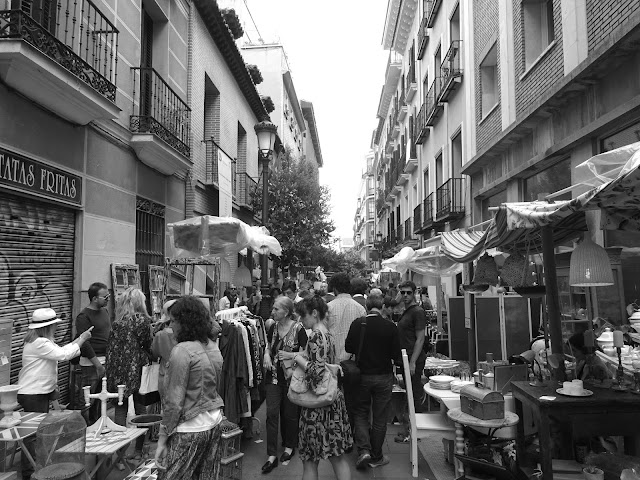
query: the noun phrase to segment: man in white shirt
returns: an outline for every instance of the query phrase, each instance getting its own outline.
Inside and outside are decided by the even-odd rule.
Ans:
[[[339,362],[348,359],[350,355],[345,350],[345,341],[350,328],[351,324],[355,319],[366,316],[366,309],[351,297],[350,292],[350,277],[345,273],[337,273],[331,277],[329,284],[329,289],[333,291],[337,297],[328,304],[328,322],[329,328],[334,338],[336,350],[336,361]]]
[[[239,302],[237,293],[237,289],[235,285],[231,284],[228,289],[224,290],[224,295],[219,301],[219,310],[224,310],[232,308],[236,308],[239,306]]]

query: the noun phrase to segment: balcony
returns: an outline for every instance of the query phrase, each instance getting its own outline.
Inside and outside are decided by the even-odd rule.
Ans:
[[[408,113],[408,106],[405,104],[403,104],[400,108],[399,112],[398,113],[398,120],[402,123],[405,119]]]
[[[422,104],[422,105],[415,122],[414,128],[414,132],[413,136],[415,140],[415,144],[418,145],[422,144],[426,138],[429,132],[429,128],[426,124],[426,119],[428,106],[426,102]]]
[[[434,222],[434,214],[433,209],[434,201],[433,203],[434,197],[434,193],[430,193],[425,199],[423,203],[423,213],[422,232],[429,229],[433,226]]]
[[[398,224],[396,229],[395,232],[396,237],[395,238],[395,246],[398,246],[402,244],[404,240],[402,239],[404,238],[403,233],[403,228],[402,224]]]
[[[134,78],[133,97],[133,114],[130,118],[130,129],[134,134],[131,141],[133,147],[141,161],[165,175],[172,175],[178,172],[185,172],[191,167],[189,142],[190,138],[190,109],[153,68],[143,67],[133,67]]]
[[[465,211],[465,201],[464,178],[450,178],[436,190],[436,207],[435,220],[439,222],[449,222],[464,217]]]
[[[256,181],[246,172],[236,173],[236,183],[235,196],[237,204],[250,210],[253,210],[253,198],[258,185]]]
[[[432,28],[435,22],[437,15],[439,9],[442,3],[442,0],[426,0],[425,5],[425,9],[427,21],[427,27]]]
[[[427,94],[425,101],[427,107],[424,121],[426,126],[435,126],[436,121],[440,116],[444,109],[444,107],[439,98],[441,89],[441,77],[436,77]]]
[[[410,174],[417,168],[418,164],[418,161],[416,157],[417,156],[411,156],[410,154],[408,158],[406,158],[406,150],[404,155],[405,159],[403,163],[403,173],[411,175]]]
[[[413,224],[414,228],[413,233],[419,233],[421,229],[422,225],[422,204],[418,204],[414,209],[413,216]]]
[[[451,45],[445,56],[441,66],[442,88],[440,92],[439,101],[443,102],[447,101],[451,95],[458,87],[461,84],[463,73],[461,66],[461,58],[460,49],[462,44],[461,40],[452,41]]]
[[[426,14],[428,12],[424,12],[423,17],[421,23],[419,27],[418,36],[418,47],[417,56],[418,60],[422,60],[428,44],[429,38],[427,23],[427,19]]]
[[[398,160],[398,167],[399,173],[398,184],[403,185],[409,181],[411,175],[407,171],[406,151],[407,150],[403,151]]]
[[[95,120],[117,118],[120,110],[116,105],[116,80],[118,49],[118,31],[115,27],[90,0],[64,0],[41,2],[6,0],[3,4],[14,9],[0,10],[0,79],[7,85],[61,117],[76,124],[85,125]]]
[[[404,242],[405,246],[410,246],[414,247],[417,246],[417,238],[415,238],[414,233],[412,226],[413,222],[412,223],[412,218],[407,218],[404,223]]]
[[[385,151],[387,153],[391,153],[395,149],[392,135],[392,131],[389,131],[386,136]]]
[[[415,63],[411,62],[409,70],[406,77],[406,83],[404,87],[405,94],[404,95],[404,101],[407,105],[412,101],[417,91],[417,87],[415,71]]]

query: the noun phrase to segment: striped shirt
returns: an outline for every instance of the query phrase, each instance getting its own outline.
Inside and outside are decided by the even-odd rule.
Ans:
[[[346,293],[341,293],[333,300],[328,305],[328,325],[334,339],[336,352],[336,363],[348,359],[350,355],[345,350],[345,343],[351,324],[356,319],[367,315],[364,307],[352,299],[350,295]]]

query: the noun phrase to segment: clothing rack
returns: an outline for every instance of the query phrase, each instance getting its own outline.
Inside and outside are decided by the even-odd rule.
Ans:
[[[248,316],[249,312],[248,307],[244,306],[240,306],[242,307],[238,307],[219,311],[215,313],[216,320],[232,320],[237,319],[240,315],[245,314],[243,315]]]

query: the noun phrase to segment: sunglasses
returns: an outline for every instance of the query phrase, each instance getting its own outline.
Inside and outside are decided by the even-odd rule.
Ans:
[[[415,293],[412,291],[400,291],[400,294],[403,295],[412,295]]]
[[[108,294],[104,296],[99,296],[97,297],[102,298],[106,300],[110,298],[110,296],[112,295]]]

